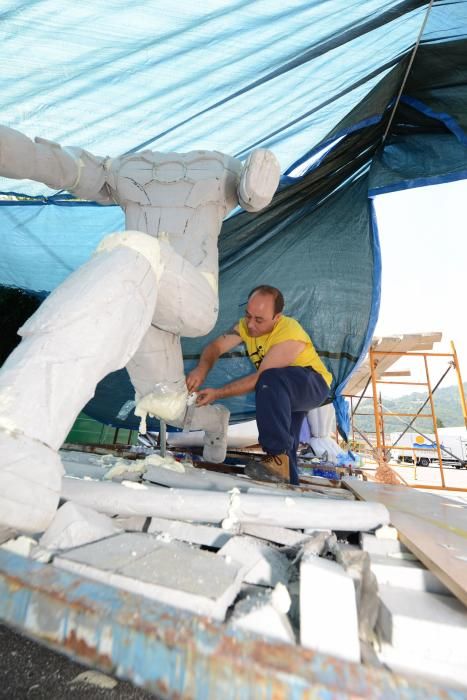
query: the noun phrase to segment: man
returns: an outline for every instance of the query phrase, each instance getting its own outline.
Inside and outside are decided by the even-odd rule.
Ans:
[[[231,350],[243,341],[256,371],[219,388],[203,388],[198,392],[197,405],[204,406],[218,399],[256,392],[256,416],[260,443],[267,455],[261,462],[249,465],[245,471],[250,477],[270,481],[289,481],[293,484],[299,484],[296,456],[300,430],[306,412],[321,405],[328,396],[332,377],[319,357],[309,336],[296,320],[282,314],[284,303],[283,295],[277,288],[262,284],[250,292],[244,317],[230,330],[210,343],[202,352],[199,363],[187,376],[188,391],[196,391],[203,384],[209,371],[222,354]]]

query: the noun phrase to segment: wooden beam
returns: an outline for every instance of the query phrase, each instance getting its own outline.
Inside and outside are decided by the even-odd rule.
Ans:
[[[398,371],[387,371],[381,374],[382,377],[403,376],[411,376],[411,371],[409,370],[402,370]]]
[[[437,495],[422,493],[404,486],[392,486],[361,481],[347,476],[343,481],[344,486],[348,488],[360,499],[384,504],[388,508],[392,525],[398,530],[400,539],[449,589],[460,600],[467,606],[467,504],[459,503]]]

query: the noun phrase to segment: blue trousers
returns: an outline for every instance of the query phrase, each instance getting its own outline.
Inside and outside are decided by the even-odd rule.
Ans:
[[[290,474],[290,483],[295,484],[299,483],[297,463],[297,452],[299,441],[300,429],[306,414],[309,410],[320,406],[329,395],[329,389],[323,377],[312,369],[292,366],[283,368],[265,370],[259,377],[256,387],[256,417],[259,434],[259,442],[265,452],[272,455],[285,453],[289,456]]]

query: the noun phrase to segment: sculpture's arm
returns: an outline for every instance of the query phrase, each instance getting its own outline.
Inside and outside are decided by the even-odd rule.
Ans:
[[[252,151],[243,166],[238,189],[238,198],[241,207],[250,212],[259,211],[264,208],[270,203],[279,183],[280,175],[280,165],[274,154],[270,151],[265,149],[257,149]]]
[[[59,144],[37,137],[33,141],[20,132],[0,125],[0,175],[16,179],[29,179],[41,182],[54,189],[71,191],[82,198],[95,200],[104,203],[112,203],[105,187],[105,173],[103,165],[104,159],[96,157],[79,148],[64,149]]]

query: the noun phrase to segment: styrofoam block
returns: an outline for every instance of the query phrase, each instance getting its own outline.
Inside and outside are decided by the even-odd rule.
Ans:
[[[9,540],[0,545],[1,548],[15,553],[25,557],[29,557],[34,548],[37,544],[36,540],[28,536],[21,536]]]
[[[155,538],[144,533],[123,533],[103,540],[74,548],[61,556],[77,563],[81,563],[107,571],[116,571],[131,561],[139,559],[159,546]],[[54,561],[58,561],[57,557]]]
[[[301,545],[301,556],[317,555],[318,556],[322,554],[326,548],[336,539],[330,530],[316,530],[307,532],[309,536],[308,540]]]
[[[242,533],[261,539],[277,543],[281,545],[294,547],[309,540],[311,536],[285,528],[256,524],[243,524],[241,528]]]
[[[300,636],[302,646],[354,662],[360,662],[360,649],[355,591],[353,580],[336,562],[310,555],[302,558],[300,566]]]
[[[247,596],[237,603],[229,623],[230,627],[243,629],[273,640],[291,644],[295,644],[295,636],[284,607],[275,601],[276,588],[275,591],[261,592]],[[290,608],[290,598],[284,586],[287,603],[286,609]]]
[[[106,540],[81,547],[55,558],[54,565],[59,567],[155,600],[197,614],[207,615],[218,620],[223,620],[228,606],[232,603],[241,588],[242,568],[234,561],[229,562],[213,553],[193,548],[182,542],[162,542],[152,535],[139,533],[125,533]]]
[[[385,540],[390,539],[394,540],[398,540],[398,533],[397,529],[389,525],[385,525],[380,527],[376,528],[374,534],[376,538]]]
[[[150,518],[143,516],[119,516],[112,519],[117,526],[121,527],[124,531],[142,532],[147,524],[150,522]]]
[[[253,538],[246,536],[234,536],[219,550],[218,555],[222,556],[239,563],[244,573],[243,580],[247,583],[258,584],[268,586],[275,586],[278,582],[287,583],[289,576],[289,564],[287,558],[276,549],[269,545],[261,543]]]
[[[56,550],[80,546],[121,532],[121,528],[110,518],[89,508],[75,504],[71,502],[67,502],[57,511],[52,522],[39,540],[39,545],[44,548]]]
[[[396,673],[412,675],[423,676],[424,680],[436,681],[438,683],[443,683],[451,687],[462,687],[465,693],[467,683],[467,666],[464,661],[460,663],[454,663],[447,659],[442,659],[424,656],[417,648],[412,649],[409,654],[404,650],[394,647],[384,642],[378,648],[377,655],[378,659]],[[467,696],[463,693],[458,697],[463,698]]]
[[[465,663],[467,640],[467,610],[455,597],[382,585],[378,588],[381,602],[377,628],[382,639],[402,651],[410,653],[415,650],[422,656],[452,663]]]
[[[424,567],[418,562],[402,560],[374,554],[370,556],[370,563],[371,569],[380,585],[389,585],[395,587],[406,588],[444,595],[450,595],[449,591],[435,575],[429,570]]]
[[[409,551],[399,540],[393,539],[383,539],[367,533],[361,533],[360,538],[360,542],[362,549],[370,554],[387,555],[401,553],[409,553]]]
[[[232,535],[224,529],[212,526],[195,524],[182,521],[171,520],[159,518],[152,518],[148,530],[149,533],[159,533],[168,535],[172,539],[179,540],[195,544],[219,548],[228,542]]]

